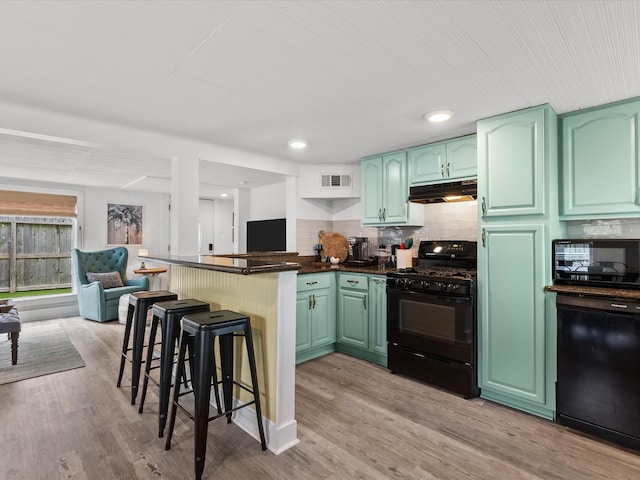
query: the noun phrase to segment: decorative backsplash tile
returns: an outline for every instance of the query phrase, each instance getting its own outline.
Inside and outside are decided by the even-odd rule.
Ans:
[[[626,219],[583,220],[573,220],[566,223],[568,238],[640,238],[640,219],[636,218],[630,218]]]
[[[347,237],[356,236],[369,238],[371,255],[375,253],[379,245],[383,244],[388,247],[411,237],[414,241],[414,256],[417,256],[417,247],[420,240],[462,240],[477,241],[477,202],[442,203],[424,205],[425,219],[424,227],[362,227],[360,219],[350,220],[315,220],[297,219],[297,250],[300,255],[311,255],[315,254],[313,247],[318,241],[318,231],[337,232]]]

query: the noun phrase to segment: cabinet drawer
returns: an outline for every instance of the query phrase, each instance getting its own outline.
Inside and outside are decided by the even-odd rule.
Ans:
[[[340,274],[339,279],[339,288],[347,288],[357,290],[368,290],[368,277],[364,275]]]
[[[323,273],[319,274],[308,274],[298,275],[297,282],[297,292],[319,289],[324,288],[330,288],[331,284],[331,277],[334,273]]]

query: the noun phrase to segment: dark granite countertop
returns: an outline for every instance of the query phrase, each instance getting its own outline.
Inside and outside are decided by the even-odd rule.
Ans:
[[[298,274],[306,274],[328,272],[334,271],[343,272],[357,273],[370,274],[385,275],[393,268],[388,268],[384,270],[379,269],[377,265],[367,266],[351,266],[343,264],[343,263],[335,265],[324,262],[306,262],[301,263],[302,267],[298,272]]]
[[[604,297],[626,299],[640,300],[640,290],[616,288],[608,288],[574,285],[550,285],[545,287],[545,291],[563,294],[578,295],[597,297]]]
[[[162,257],[154,256],[138,257],[161,263],[184,266],[238,274],[250,274],[271,273],[298,270],[302,267],[299,263],[286,261],[280,261],[255,257],[244,255],[240,257],[230,256],[198,255],[191,256],[170,256]]]

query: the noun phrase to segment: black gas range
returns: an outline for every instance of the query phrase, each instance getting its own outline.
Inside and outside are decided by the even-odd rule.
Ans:
[[[421,241],[418,250],[418,264],[412,268],[391,271],[387,275],[387,305],[388,367],[392,372],[418,379],[469,398],[478,395],[476,366],[477,362],[476,291],[477,243],[468,241]]]

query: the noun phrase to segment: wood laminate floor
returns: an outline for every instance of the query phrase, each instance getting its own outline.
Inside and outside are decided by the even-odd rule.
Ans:
[[[300,444],[279,455],[261,451],[257,442],[237,427],[218,420],[210,425],[204,478],[222,480],[305,479],[408,479],[640,479],[640,454],[584,436],[553,423],[482,400],[469,401],[390,373],[386,369],[340,354],[333,354],[299,365],[296,374],[296,414]],[[76,317],[57,320],[83,357],[86,367],[0,386],[0,480],[75,479],[193,479],[192,422],[179,414],[171,451],[164,451],[164,440],[157,438],[157,388],[149,388],[144,414],[138,414],[138,407],[130,405],[130,388],[115,388],[123,328],[119,323],[101,324]],[[124,381],[130,380],[128,367]]]

